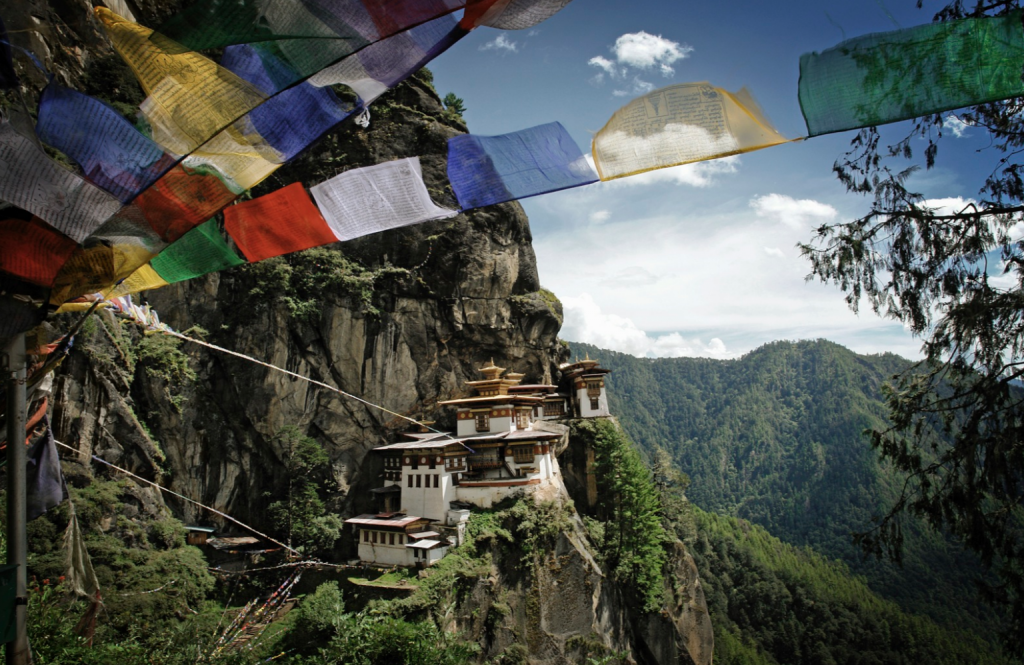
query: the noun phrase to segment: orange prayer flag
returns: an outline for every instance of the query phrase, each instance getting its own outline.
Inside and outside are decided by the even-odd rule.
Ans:
[[[225,229],[248,260],[253,262],[339,241],[311,199],[301,183],[294,183],[264,196],[229,207],[224,210],[224,223]]]

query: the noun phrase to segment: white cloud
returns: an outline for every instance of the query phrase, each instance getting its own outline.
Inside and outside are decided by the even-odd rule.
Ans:
[[[609,219],[611,215],[610,211],[601,209],[603,210],[597,210],[589,214],[589,220],[594,223],[601,223],[605,222]]]
[[[764,217],[781,223],[791,228],[798,230],[833,220],[839,212],[830,205],[809,199],[802,199],[798,200],[785,195],[773,193],[757,197],[750,201],[750,207],[754,209],[758,217]]]
[[[955,115],[949,115],[943,121],[943,128],[947,130],[956,138],[960,138],[965,135],[967,128],[971,126],[963,121],[961,118]]]
[[[975,200],[968,198],[956,197],[927,199],[922,202],[920,206],[929,210],[938,215],[949,215],[959,213],[976,204]]]
[[[617,40],[611,50],[619,63],[629,67],[646,70],[654,68],[659,69],[664,76],[670,76],[675,73],[671,65],[679,60],[686,58],[692,52],[693,48],[664,38],[641,31],[622,35]]]
[[[713,185],[719,175],[736,173],[741,162],[739,156],[729,156],[729,157],[659,169],[602,183],[602,187],[615,188],[630,188],[662,183],[666,183],[703,188]],[[585,157],[593,169],[594,165],[592,154],[588,153]]]
[[[613,76],[617,74],[617,68],[613,62],[602,56],[595,56],[588,61],[591,66],[595,66],[603,70],[608,74]]]
[[[767,255],[782,258],[785,256],[781,249],[774,247],[763,247],[764,251]]]
[[[587,64],[601,70],[591,81],[597,84],[603,83],[606,75],[615,80],[625,80],[635,71],[659,71],[665,78],[675,74],[673,64],[687,57],[693,51],[693,47],[641,31],[620,35],[610,50],[615,59],[610,59],[600,55],[592,57]],[[613,94],[620,96],[644,94],[654,89],[654,85],[634,75],[630,89],[616,89]]]
[[[480,46],[480,50],[494,50],[510,52],[518,52],[518,42],[510,41],[504,33],[498,35],[495,39]]]
[[[630,84],[630,87],[623,89],[617,89],[613,91],[613,95],[618,97],[637,96],[646,94],[654,90],[656,86],[652,83],[643,80],[638,77],[634,77]]]
[[[588,293],[584,293],[577,297],[561,298],[566,317],[560,335],[564,339],[592,344],[602,348],[627,353],[640,357],[679,357],[688,356],[722,358],[729,358],[738,355],[729,352],[721,339],[713,338],[705,345],[700,339],[686,340],[679,332],[653,337],[641,330],[629,319],[612,314],[605,314]]]

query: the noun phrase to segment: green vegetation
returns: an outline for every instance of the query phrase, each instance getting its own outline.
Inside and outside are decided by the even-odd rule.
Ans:
[[[599,488],[596,520],[587,520],[589,532],[609,572],[621,583],[633,605],[646,612],[656,612],[661,608],[663,600],[663,568],[668,537],[662,525],[662,508],[661,497],[650,472],[633,443],[611,420],[605,419],[573,420],[570,433],[571,445],[588,445],[594,452],[594,470]]]
[[[177,386],[195,381],[197,376],[190,366],[188,357],[180,350],[181,340],[164,334],[154,333],[143,336],[139,341],[135,350],[139,364],[150,377],[157,378],[173,386]]]
[[[260,309],[273,302],[283,302],[293,318],[310,325],[317,325],[320,321],[324,302],[333,297],[352,296],[369,315],[376,315],[378,311],[374,304],[374,291],[377,284],[383,280],[405,278],[409,273],[405,269],[388,266],[375,270],[369,270],[349,259],[338,248],[324,246],[243,266],[239,270],[250,278],[251,282],[247,296],[245,309]]]
[[[977,554],[999,580],[987,589],[1008,612],[1007,640],[1018,657],[1024,657],[1024,452],[1020,441],[1024,420],[1024,391],[1020,390],[1024,362],[1024,246],[1016,229],[1024,203],[1023,161],[1024,119],[1018,99],[1013,98],[958,110],[953,114],[934,113],[913,119],[894,135],[871,126],[858,132],[831,169],[849,193],[868,198],[861,218],[821,225],[801,249],[815,278],[839,287],[852,310],[867,302],[877,314],[900,322],[921,339],[926,361],[896,376],[885,396],[891,422],[871,429],[871,446],[906,479],[897,495],[886,499],[877,528],[859,541],[867,553],[899,557],[908,543],[906,525],[920,520],[948,532]],[[980,143],[979,188],[974,196],[951,184],[946,193],[913,191],[928,177],[917,175],[947,159],[959,160],[958,151],[940,152],[947,120],[954,118],[973,128]],[[1001,17],[1016,21],[1022,2],[976,3],[948,0],[929,8],[937,22]],[[887,58],[867,58],[859,62],[869,80],[879,80],[891,68]],[[926,66],[908,68],[898,83],[929,80]],[[943,196],[964,197],[948,211],[934,203]]]
[[[463,99],[455,95],[455,93],[450,92],[443,98],[442,102],[445,108],[445,114],[452,118],[464,123],[463,115],[466,111]]]
[[[721,665],[778,664],[798,665],[880,663],[919,663],[959,665],[963,663],[1008,663],[982,638],[965,630],[950,630],[924,618],[905,614],[895,603],[878,598],[861,579],[853,577],[844,565],[827,560],[808,548],[800,549],[779,541],[762,528],[748,522],[695,509],[698,536],[691,549],[699,567],[715,633],[715,662]]]
[[[330,552],[341,533],[343,522],[338,515],[326,511],[324,501],[333,484],[330,480],[330,458],[317,441],[304,435],[294,425],[282,429],[276,436],[276,447],[283,449],[283,463],[284,497],[268,505],[268,516],[272,525],[288,544],[308,555],[321,556]]]
[[[895,355],[859,356],[829,341],[799,342],[777,342],[761,347],[739,360],[723,361],[695,358],[643,359],[573,343],[573,353],[597,358],[614,372],[608,378],[610,407],[651,460],[664,448],[676,467],[691,478],[687,496],[702,509],[749,520],[790,544],[812,547],[827,557],[839,559],[867,580],[870,587],[909,611],[930,616],[944,624],[966,626],[993,639],[1000,627],[996,613],[979,601],[974,581],[982,572],[976,560],[934,532],[920,527],[908,530],[903,566],[863,557],[850,534],[870,528],[873,519],[901,488],[901,479],[877,459],[861,432],[886,422],[880,389],[886,379],[909,365]]]

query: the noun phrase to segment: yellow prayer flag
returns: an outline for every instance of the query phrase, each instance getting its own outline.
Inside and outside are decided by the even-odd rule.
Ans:
[[[156,254],[144,247],[130,244],[120,244],[113,247],[102,244],[90,247],[78,249],[62,267],[55,280],[50,295],[51,304],[58,305],[80,296],[105,290],[122,279],[127,278],[141,266],[147,263]]]
[[[668,86],[639,97],[617,111],[603,128],[594,137],[591,151],[600,180],[605,181],[658,169],[748,152],[790,141],[776,131],[764,116],[746,88],[732,94],[705,82]]]
[[[285,160],[278,152],[274,158],[275,152],[255,131],[240,133],[237,128],[248,121],[243,118],[227,129],[219,133],[191,154],[185,161],[186,165],[193,167],[205,164],[213,167],[241,191],[253,188],[280,167]]]
[[[160,288],[169,284],[148,264],[145,264],[126,278],[119,284],[104,294],[106,299],[121,297],[142,291]]]
[[[150,29],[126,20],[103,7],[97,7],[95,11],[117,51],[130,67],[149,96],[142,104],[142,112],[153,127],[153,139],[176,154],[187,154],[264,101],[268,97],[246,81],[202,55],[189,49]]]
[[[57,314],[72,312],[77,313],[89,311],[96,304],[90,301],[88,302],[67,302],[60,306],[56,311]],[[105,302],[101,302],[95,306],[96,310],[108,308],[110,304]]]

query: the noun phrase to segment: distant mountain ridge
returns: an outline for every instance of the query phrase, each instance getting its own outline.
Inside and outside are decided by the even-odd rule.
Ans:
[[[693,358],[646,359],[570,341],[572,355],[594,357],[613,372],[608,379],[610,408],[641,448],[650,455],[661,447],[691,480],[687,497],[702,509],[749,520],[785,541],[843,561],[880,593],[899,602],[905,609],[991,635],[996,627],[993,611],[977,602],[974,580],[981,572],[975,559],[938,535],[917,527],[908,531],[903,568],[891,563],[863,559],[849,534],[871,528],[873,517],[888,506],[902,482],[877,458],[862,431],[886,422],[880,386],[893,375],[909,367],[911,362],[893,354],[862,356],[832,342],[817,340],[769,343],[734,361]]]

